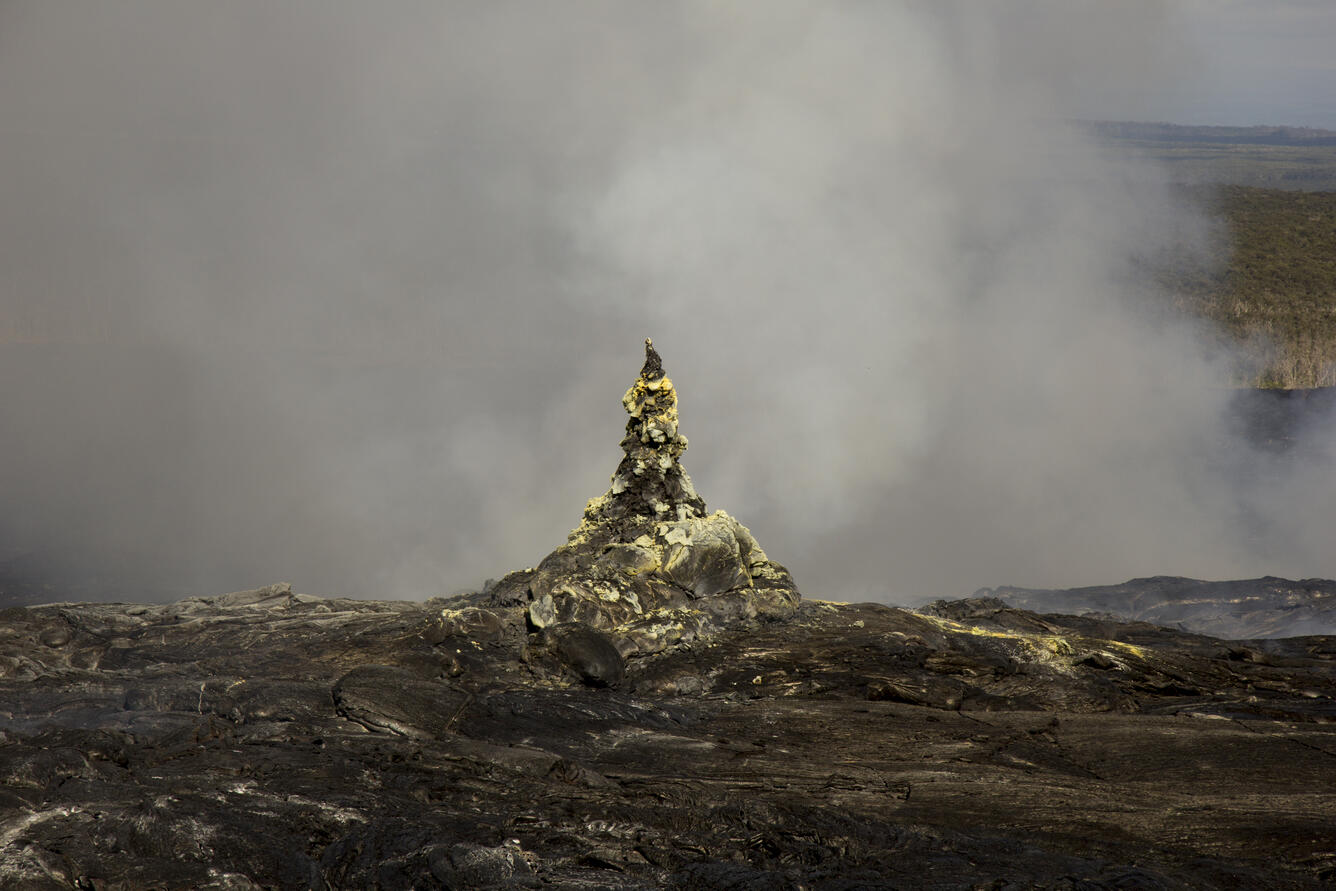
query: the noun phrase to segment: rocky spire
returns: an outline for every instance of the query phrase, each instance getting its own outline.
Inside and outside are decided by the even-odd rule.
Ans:
[[[561,651],[572,634],[586,641],[607,634],[604,651],[640,656],[760,619],[777,620],[793,616],[801,598],[787,569],[769,559],[746,527],[723,511],[707,515],[704,504],[678,461],[688,442],[678,431],[677,394],[651,341],[646,339],[646,358],[640,374],[622,399],[629,418],[621,445],[624,454],[606,494],[588,501],[581,524],[535,568],[510,573],[487,593],[485,602],[494,606],[525,606],[528,626],[549,636],[548,643],[536,647],[533,665],[540,664],[545,645]]]
[[[657,521],[690,519],[705,516],[705,506],[678,460],[688,445],[687,438],[679,433],[676,393],[671,380],[664,373],[661,359],[649,338],[645,340],[646,356],[640,375],[623,397],[622,404],[630,416],[621,445],[624,455],[612,479],[611,489],[599,503],[597,513],[608,519],[642,517]]]

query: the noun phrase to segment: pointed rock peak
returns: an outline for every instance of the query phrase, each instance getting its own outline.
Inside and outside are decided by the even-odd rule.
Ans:
[[[641,377],[651,381],[664,377],[661,358],[653,346],[652,339],[646,338],[645,342],[646,354],[645,362],[640,373]]]
[[[624,455],[612,480],[612,486],[604,501],[602,512],[609,516],[637,515],[656,520],[681,520],[704,515],[705,506],[678,460],[687,445],[687,439],[678,430],[677,397],[671,380],[664,374],[661,359],[650,340],[646,339],[646,361],[640,375],[623,397],[623,406],[630,416],[621,445]]]

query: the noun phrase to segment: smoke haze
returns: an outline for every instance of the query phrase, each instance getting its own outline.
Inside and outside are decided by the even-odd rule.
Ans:
[[[1252,452],[1227,424],[1228,361],[1207,356],[1200,333],[1161,312],[1143,270],[1173,246],[1173,262],[1208,262],[1213,226],[1175,202],[1154,171],[1111,160],[1065,124],[1170,85],[1186,69],[1171,4],[972,3],[560,4],[119,3],[73,6],[32,2],[0,5],[0,502],[0,559],[33,551],[142,580],[147,589],[204,594],[286,580],[315,593],[416,598],[463,589],[541,558],[578,522],[585,499],[605,491],[625,418],[619,402],[652,335],[680,392],[687,467],[708,505],[737,515],[811,596],[909,601],[991,585],[1074,586],[1159,574],[1336,576],[1327,544],[1336,506],[1324,435],[1297,465]]]

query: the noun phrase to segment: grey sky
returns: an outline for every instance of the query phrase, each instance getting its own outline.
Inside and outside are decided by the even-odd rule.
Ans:
[[[1128,108],[1142,119],[1164,120],[1178,123],[1220,125],[1288,125],[1336,129],[1336,15],[1336,4],[1322,0],[1183,0],[1177,7],[1185,53],[1195,63],[1172,88],[1143,98],[1142,109]]]

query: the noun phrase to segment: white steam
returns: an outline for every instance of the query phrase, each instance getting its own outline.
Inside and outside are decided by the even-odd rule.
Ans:
[[[138,3],[72,8],[40,3],[0,6],[0,346],[2,546],[129,566],[128,573],[197,594],[290,578],[302,590],[411,598],[460,589],[539,559],[577,522],[585,498],[602,493],[617,459],[622,393],[639,367],[641,339],[653,335],[681,392],[687,467],[708,504],[735,513],[812,596],[908,600],[998,584],[1073,585],[1158,573],[1206,576],[1335,574],[1322,531],[1335,519],[1329,455],[1313,454],[1297,469],[1254,455],[1224,423],[1227,372],[1207,362],[1192,329],[1161,314],[1139,270],[1167,244],[1204,246],[1208,229],[1147,172],[1110,161],[1063,121],[1135,114],[1128,96],[1174,81],[1173,17],[1157,3],[383,4]]]

